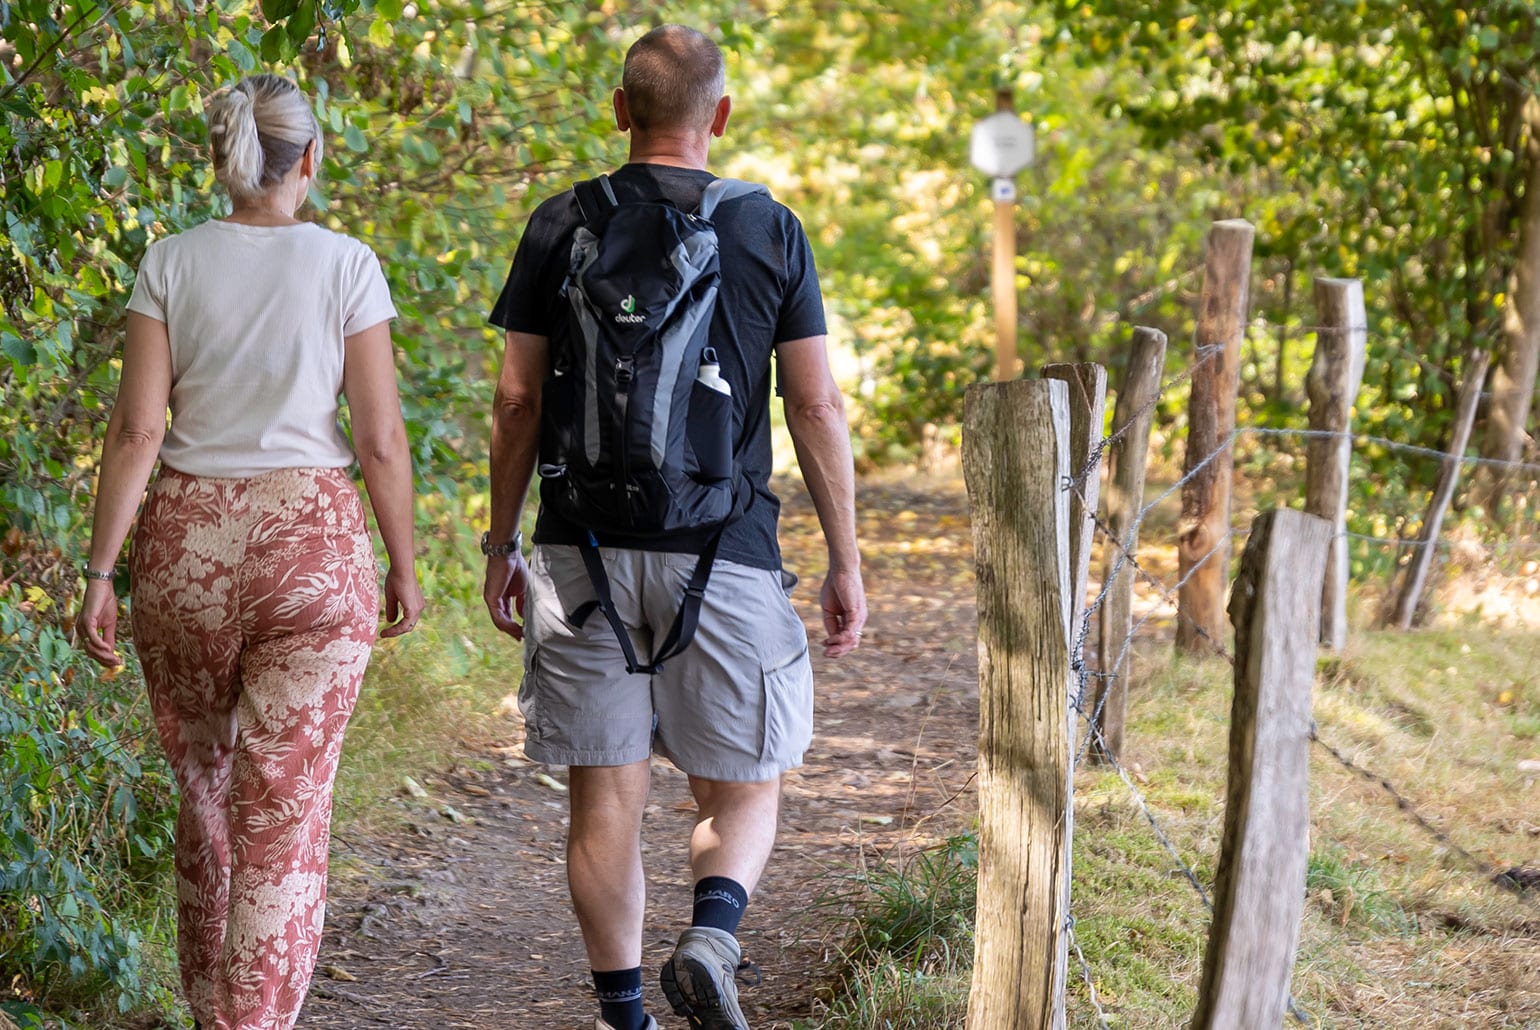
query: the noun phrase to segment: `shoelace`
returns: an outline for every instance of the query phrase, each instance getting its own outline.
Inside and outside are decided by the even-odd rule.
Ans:
[[[742,959],[734,972],[734,979],[745,986],[759,986],[763,979],[761,972],[755,963],[747,959]]]

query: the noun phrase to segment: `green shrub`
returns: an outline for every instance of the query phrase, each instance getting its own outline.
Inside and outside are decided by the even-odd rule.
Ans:
[[[28,596],[14,588],[0,600],[0,806],[0,979],[13,991],[32,998],[105,996],[123,1011],[151,1001],[158,988],[142,966],[147,943],[164,936],[174,812],[170,774],[152,745],[153,731],[137,676],[97,675],[51,620],[49,597],[34,588]]]

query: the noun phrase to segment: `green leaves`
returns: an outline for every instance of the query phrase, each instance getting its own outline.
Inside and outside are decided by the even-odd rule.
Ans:
[[[139,959],[143,941],[134,924],[143,916],[153,926],[160,897],[143,894],[140,884],[168,874],[175,805],[168,772],[159,757],[143,764],[138,753],[148,746],[149,713],[136,684],[100,679],[52,623],[51,600],[41,589],[11,590],[0,596],[0,635],[9,643],[0,653],[0,733],[8,745],[0,751],[0,895],[7,917],[0,921],[0,949],[23,978],[94,977],[109,988],[123,1011],[140,1001],[145,986]],[[160,845],[145,854],[128,846],[138,840],[157,840]],[[109,714],[102,722],[82,713],[94,710]]]

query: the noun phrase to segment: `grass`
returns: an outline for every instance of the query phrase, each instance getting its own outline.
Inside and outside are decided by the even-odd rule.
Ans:
[[[1540,1028],[1540,898],[1520,899],[1490,884],[1481,870],[1413,821],[1378,783],[1353,773],[1318,745],[1311,750],[1311,836],[1305,908],[1292,991],[1313,1025],[1325,1027]],[[1232,671],[1225,662],[1173,660],[1168,644],[1147,643],[1136,657],[1124,763],[1178,855],[1164,849],[1122,778],[1105,767],[1086,765],[1077,772],[1072,913],[1102,1012],[1098,1017],[1075,956],[1071,955],[1068,1009],[1070,1027],[1179,1028],[1192,1017],[1209,925],[1208,911],[1179,868],[1185,864],[1211,890],[1222,829]],[[1344,654],[1322,658],[1314,696],[1320,734],[1361,767],[1386,778],[1458,847],[1493,869],[1540,865],[1540,825],[1534,776],[1518,763],[1535,759],[1540,697],[1535,633],[1457,617],[1411,635],[1358,628]],[[856,926],[844,946],[839,995],[812,1026],[825,1030],[961,1026],[966,1008],[969,959],[947,918],[928,917],[921,923],[946,929],[947,963],[927,965],[914,957],[938,950],[931,944],[890,952],[871,944],[901,937],[911,923],[895,899],[930,895],[931,863],[915,860],[864,874],[865,901],[853,907]]]
[[[884,855],[838,881],[821,902],[837,925],[851,925],[853,931],[834,947],[838,956],[834,981],[820,1002],[818,1027],[882,1030],[941,1030],[964,1025],[956,999],[967,994],[973,945],[972,923],[977,885],[977,843],[973,836],[963,833],[922,851],[896,857]]]
[[[452,602],[447,611],[440,609],[408,636],[378,645],[348,732],[337,781],[334,803],[339,834],[377,831],[396,814],[381,802],[402,795],[405,776],[418,779],[462,761],[471,744],[492,738],[499,708],[517,689],[523,666],[517,644],[494,630],[480,612]]]

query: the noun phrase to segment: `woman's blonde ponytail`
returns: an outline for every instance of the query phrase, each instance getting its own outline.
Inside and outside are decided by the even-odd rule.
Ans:
[[[261,196],[264,159],[248,80],[218,92],[208,105],[207,116],[216,178],[237,204]]]
[[[308,101],[293,81],[270,73],[247,78],[215,94],[208,103],[207,118],[216,178],[237,205],[258,201],[289,173],[309,145],[315,144],[314,161],[320,163],[320,131]]]

